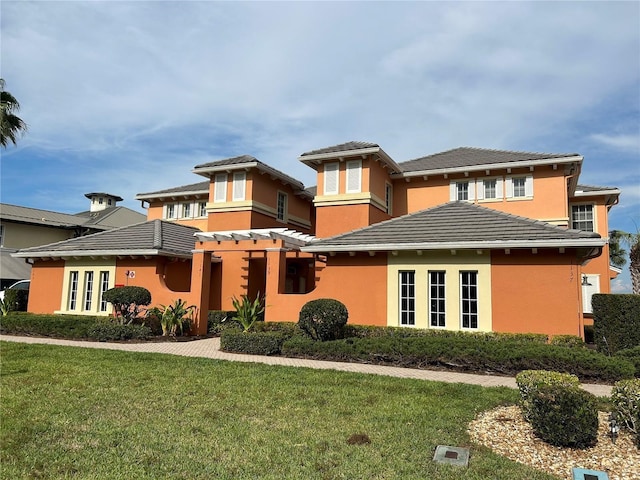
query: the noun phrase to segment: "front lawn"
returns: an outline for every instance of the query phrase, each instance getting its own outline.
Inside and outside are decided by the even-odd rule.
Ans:
[[[278,479],[521,479],[534,480],[555,478],[501,457],[482,447],[472,445],[469,469],[436,465],[432,460],[435,445],[470,446],[466,426],[478,412],[517,401],[517,391],[505,388],[490,388],[348,373],[207,360],[156,354],[147,354],[1,342],[1,413],[0,456],[2,478],[217,479],[267,478]],[[369,437],[369,444],[348,444],[348,439],[355,434]]]

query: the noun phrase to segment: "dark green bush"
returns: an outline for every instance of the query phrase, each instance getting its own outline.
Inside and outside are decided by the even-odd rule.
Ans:
[[[143,325],[135,324],[124,325],[110,322],[104,322],[92,325],[88,330],[88,337],[94,340],[101,341],[136,340],[142,340],[146,339],[152,335],[152,330],[148,327]]]
[[[584,328],[585,343],[588,344],[594,344],[594,326],[592,325],[585,325]]]
[[[592,303],[594,319],[594,339],[599,351],[611,355],[615,354],[619,350],[640,346],[640,295],[626,294],[593,294]]]
[[[280,353],[282,345],[287,338],[286,336],[278,332],[244,332],[238,329],[227,329],[222,332],[221,337],[221,350],[228,352],[241,353],[257,355],[276,355]]]
[[[594,445],[597,441],[598,421],[598,402],[595,396],[579,388],[556,385],[541,385],[531,398],[530,420],[534,433],[545,442],[558,447],[586,448]]]
[[[612,390],[611,398],[613,405],[613,409],[617,416],[622,427],[628,430],[636,435],[636,442],[640,447],[640,379],[633,379],[629,380],[624,380],[616,382]]]
[[[623,358],[631,362],[635,365],[635,376],[640,378],[640,346],[621,350],[615,353],[615,357]]]
[[[254,325],[254,331],[259,332],[276,332],[280,333],[286,337],[291,337],[295,335],[302,335],[303,333],[300,329],[297,323],[289,322],[256,322]]]
[[[348,320],[348,311],[344,304],[334,299],[318,299],[307,302],[300,311],[298,324],[305,333],[315,340],[325,341],[334,339],[338,337],[342,329]]]
[[[104,321],[104,317],[68,315],[42,314],[19,313],[11,313],[0,319],[0,332],[7,334],[28,335],[33,335],[62,338],[77,339],[84,339],[89,338],[88,334],[88,330],[98,322]]]
[[[139,316],[141,306],[148,306],[151,302],[151,294],[146,288],[137,286],[124,286],[110,289],[103,293],[102,299],[112,304],[117,315],[122,318],[122,323],[127,324],[131,323],[133,319]]]
[[[524,370],[516,375],[515,379],[520,393],[522,412],[525,419],[530,420],[532,400],[542,386],[553,386],[578,387],[580,384],[578,377],[572,374],[562,373],[544,370]]]
[[[28,304],[29,290],[9,289],[5,291],[5,295],[4,300],[7,306],[9,311],[22,312],[26,312]]]
[[[236,311],[214,310],[208,311],[208,317],[207,332],[211,334],[218,335],[223,331],[230,328],[235,329],[242,328],[239,322],[233,320],[233,316],[235,315]]]
[[[574,335],[556,335],[551,338],[550,345],[582,348],[587,346],[581,337]]]
[[[613,381],[634,376],[634,366],[626,359],[609,357],[587,349],[578,349],[531,343],[524,343],[512,341],[486,341],[483,337],[475,338],[471,336],[435,336],[396,338],[391,337],[371,338],[351,338],[326,342],[308,342],[295,337],[285,342],[282,351],[284,355],[325,360],[353,361],[393,365],[403,367],[421,368],[431,366],[444,366],[464,371],[477,371],[510,375],[514,375],[523,370],[549,370],[576,374],[581,380]]]

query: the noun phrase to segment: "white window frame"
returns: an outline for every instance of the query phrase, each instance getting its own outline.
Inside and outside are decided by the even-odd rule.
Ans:
[[[391,183],[387,182],[385,184],[385,198],[386,212],[389,216],[393,214],[393,186]]]
[[[103,299],[103,295],[109,288],[109,271],[99,271],[99,295],[98,299],[100,303],[99,304],[99,312],[108,312],[108,302]]]
[[[165,216],[164,214],[165,219],[176,219],[177,217],[177,211],[176,204],[174,203],[170,203],[165,205]]]
[[[288,196],[285,192],[277,191],[276,212],[276,220],[283,222],[287,222],[288,216]]]
[[[476,191],[478,200],[498,201],[503,199],[503,181],[501,177],[492,177],[490,178],[479,179],[477,182]],[[487,182],[495,182],[495,196],[491,197],[487,196]]]
[[[416,325],[416,296],[415,271],[411,270],[402,270],[398,272],[398,285],[399,289],[398,293],[399,321],[399,326],[410,327]]]
[[[227,196],[227,184],[228,176],[225,172],[220,174],[216,174],[214,178],[214,203],[222,203],[226,202]]]
[[[76,311],[77,303],[79,276],[79,270],[73,270],[69,272],[69,285],[67,305],[67,311]]]
[[[206,207],[207,203],[206,201],[204,202],[198,202],[197,204],[198,212],[198,216],[199,218],[203,218],[207,216],[207,211]]]
[[[446,328],[446,271],[440,270],[429,270],[428,273],[428,296],[427,296],[429,304],[429,328]]]
[[[192,204],[190,203],[182,203],[181,206],[181,217],[184,218],[192,218]]]
[[[460,295],[460,330],[478,330],[479,324],[479,300],[478,271],[459,271]],[[465,282],[465,275],[473,275],[475,282],[471,283],[470,278]],[[465,295],[465,288],[468,289]],[[471,294],[475,291],[475,295]]]
[[[595,205],[591,203],[584,203],[582,204],[571,204],[571,228],[574,229],[590,232],[596,232]],[[591,229],[577,228],[578,224],[585,224],[591,222]],[[584,211],[575,212],[574,209],[580,210],[581,209],[585,209]],[[577,218],[577,216],[583,217],[585,218]],[[590,211],[585,210],[589,207]],[[588,218],[590,213],[590,218]]]
[[[83,293],[84,291],[83,300],[83,311],[91,311],[92,307],[92,303],[94,280],[94,273],[91,269],[85,272],[84,277],[84,282]]]
[[[453,180],[450,184],[450,201],[475,201],[475,182],[471,180]],[[460,199],[459,197],[462,192],[461,186],[466,184],[466,198]]]
[[[533,175],[515,175],[506,177],[506,197],[509,199],[514,199],[518,200],[525,199],[532,199],[534,195],[533,182]],[[516,196],[515,193],[514,181],[517,179],[524,179],[524,195],[520,195]]]
[[[329,163],[324,163],[324,172],[323,185],[324,195],[336,195],[339,193],[340,183],[339,176],[340,178],[340,170],[338,162],[333,162]],[[333,183],[334,188],[330,188],[332,183]],[[328,182],[331,177],[332,182]]]
[[[345,163],[346,173],[346,193],[360,193],[362,189],[362,160],[350,160]]]
[[[232,197],[233,201],[241,201],[245,200],[246,192],[246,172],[234,172],[233,177],[233,186]]]

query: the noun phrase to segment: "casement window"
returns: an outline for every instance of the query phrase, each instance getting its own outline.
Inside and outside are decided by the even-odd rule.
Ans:
[[[405,326],[411,326],[415,325],[415,271],[399,271],[399,309],[400,325]]]
[[[572,205],[571,210],[571,224],[573,229],[591,232],[595,231],[594,228],[594,218],[593,205],[589,204],[584,204],[582,205]]]
[[[83,309],[86,311],[90,311],[92,307],[93,287],[93,271],[86,271],[84,279],[84,302]]]
[[[473,271],[460,271],[460,304],[461,328],[466,329],[478,329],[478,295],[477,272]]]
[[[177,212],[176,205],[174,204],[168,204],[166,205],[165,206],[165,218],[168,219],[172,219],[177,218]]]
[[[356,160],[352,161],[346,161],[346,193],[357,193],[361,192],[362,174],[362,160]]]
[[[393,211],[393,188],[392,184],[386,182],[385,187],[385,198],[386,212],[388,215],[392,215]]]
[[[277,220],[284,222],[288,221],[287,220],[287,195],[283,192],[277,191]]]
[[[214,202],[219,203],[226,202],[227,194],[227,174],[216,174],[214,178]]]
[[[587,274],[583,274],[581,278],[582,299],[583,303],[583,313],[587,313],[589,314],[593,313],[592,306],[592,295],[600,293],[600,286],[599,275]]]
[[[189,203],[186,203],[182,204],[182,218],[190,218],[191,216],[191,211],[192,205]]]
[[[72,311],[76,310],[78,289],[78,281],[79,271],[70,271],[69,282],[68,305],[68,310]]]
[[[475,183],[471,182],[464,180],[466,181],[452,181],[450,184],[450,201],[473,201],[475,198]]]
[[[100,302],[99,311],[102,312],[106,312],[108,303],[103,299],[103,295],[109,288],[109,271],[100,271],[100,275],[99,280],[100,284],[99,291],[99,298]]]
[[[506,177],[506,198],[533,198],[533,175],[527,175],[525,176],[520,176]]]
[[[198,216],[201,217],[207,217],[206,202],[199,202],[198,205]]]
[[[339,165],[336,161],[336,163],[328,163],[324,165],[324,195],[335,195],[339,193]]]
[[[429,287],[429,307],[430,327],[446,327],[446,303],[445,280],[445,271],[428,271]]]
[[[503,197],[503,182],[501,178],[492,178],[488,179],[483,179],[478,181],[477,186],[477,196],[478,200],[501,200]]]
[[[246,172],[235,172],[233,175],[233,197],[232,197],[234,201],[240,201],[245,200],[246,180]]]

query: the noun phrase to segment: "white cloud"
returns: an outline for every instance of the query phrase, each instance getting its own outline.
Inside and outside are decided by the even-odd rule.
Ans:
[[[594,134],[589,137],[595,141],[619,150],[635,153],[640,153],[640,132],[633,134]]]

